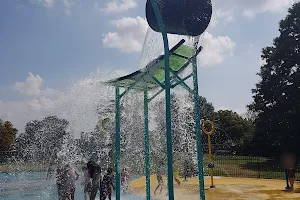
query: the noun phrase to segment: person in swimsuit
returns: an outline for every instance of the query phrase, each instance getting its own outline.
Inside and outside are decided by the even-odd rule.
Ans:
[[[283,168],[284,169],[288,179],[289,185],[290,183],[289,188],[286,189],[288,190],[293,190],[294,188],[295,175],[296,159],[296,155],[290,151],[289,151],[285,149],[284,152],[281,157],[281,164]]]
[[[87,196],[88,198],[91,194],[91,180],[88,170],[86,166],[83,167],[84,177],[83,183],[84,187],[84,200],[87,200]]]
[[[130,172],[128,168],[126,167],[122,169],[121,172],[121,184],[123,188],[123,192],[127,193],[128,189],[128,187],[130,180]]]
[[[177,183],[180,187],[180,185],[181,183],[179,179],[179,172],[178,168],[175,167],[175,165],[173,165],[173,169],[174,179]]]
[[[113,172],[112,168],[108,168],[107,173],[105,174],[101,183],[100,200],[106,200],[107,197],[110,200],[111,200],[112,193],[112,189],[116,189],[115,188],[113,184],[113,177],[112,170]]]
[[[163,176],[164,172],[163,163],[161,163],[161,165],[157,170],[156,175],[158,183],[158,185],[155,190],[154,193],[155,195],[157,191],[160,187],[160,193],[162,193],[163,185],[164,187]]]
[[[63,192],[62,187],[63,189],[62,183],[63,175],[62,177],[63,168],[62,170],[61,166],[58,166],[56,170],[56,181],[58,192],[58,200],[62,200]]]
[[[292,191],[294,188],[295,174],[295,170],[296,158],[295,154],[291,153],[290,153],[287,155],[286,162],[288,177],[291,189]]]
[[[90,200],[95,200],[97,193],[99,189],[100,182],[101,176],[101,168],[97,163],[93,161],[89,161],[87,164],[87,167],[89,175],[91,178],[92,179],[91,184]]]
[[[75,192],[76,180],[78,180],[78,176],[79,176],[74,167],[73,168],[70,164],[66,164],[62,170],[61,171],[58,179],[59,181],[59,195],[61,200],[74,200],[75,196]]]

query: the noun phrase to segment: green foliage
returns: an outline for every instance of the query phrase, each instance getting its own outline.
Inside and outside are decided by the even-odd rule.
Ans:
[[[4,149],[3,148],[3,122],[0,118],[0,150]]]
[[[4,124],[0,118],[0,150],[4,151],[8,151],[12,149],[14,142],[15,136],[17,133],[17,129],[14,128],[11,122],[7,121],[4,122]]]
[[[3,141],[2,145],[3,143],[3,148],[6,150],[10,150],[13,144],[13,140],[14,136],[13,137],[14,132],[13,130],[12,123],[8,121],[7,120],[4,124],[3,133],[3,140],[1,141]]]
[[[63,138],[68,134],[66,130],[69,124],[67,120],[59,118],[55,116],[49,116],[40,121],[38,120],[34,120],[27,123],[25,127],[25,133],[19,135],[17,139],[16,146],[17,149],[25,160],[36,161],[46,161],[54,156],[61,149],[63,142]]]
[[[207,99],[205,97],[199,96],[200,115],[201,119],[207,120],[205,119],[212,120],[214,119],[214,107],[212,103],[207,101]]]
[[[255,141],[256,145],[260,147],[260,152],[270,155],[275,154],[281,144],[285,143],[295,148],[299,145],[300,137],[299,131],[300,127],[298,120],[300,117],[300,98],[299,94],[300,82],[300,72],[299,68],[300,60],[299,52],[300,44],[300,3],[296,3],[289,9],[287,17],[280,21],[280,36],[275,38],[272,46],[269,46],[263,49],[261,58],[266,61],[266,64],[262,65],[259,75],[261,79],[256,85],[256,88],[252,90],[254,101],[249,107],[249,109],[257,114],[256,123],[256,130]]]
[[[221,141],[215,141],[218,143],[223,143],[229,140],[230,140],[235,144],[240,144],[244,138],[251,137],[251,136],[253,132],[253,124],[247,119],[242,117],[235,112],[228,110],[221,110],[215,113],[215,120],[217,129],[216,130],[217,134],[219,131],[221,135],[226,135],[226,137],[219,137],[218,139],[217,135],[214,136],[214,140],[218,140],[219,139]]]

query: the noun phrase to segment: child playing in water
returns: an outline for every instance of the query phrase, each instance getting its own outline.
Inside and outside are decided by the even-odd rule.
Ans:
[[[288,155],[287,153],[286,162],[287,169],[289,184],[290,182],[290,189],[293,190],[294,190],[294,185],[295,175],[295,171],[296,157],[293,153],[289,153]]]
[[[154,193],[155,195],[156,193],[156,192],[160,187],[160,193],[162,193],[163,185],[164,185],[163,181],[163,177],[162,177],[164,173],[163,163],[161,163],[161,165],[157,170],[156,175],[158,183],[158,185],[155,190]]]
[[[108,168],[107,173],[105,174],[101,183],[100,200],[106,200],[107,197],[110,200],[111,200],[112,192],[112,188],[115,189],[114,185],[113,184],[113,179],[112,168]]]
[[[90,200],[95,200],[97,193],[99,189],[101,174],[101,168],[97,163],[93,161],[89,161],[87,164],[88,173],[92,180],[91,183]]]
[[[130,174],[129,169],[125,167],[125,168],[122,169],[121,174],[121,184],[123,188],[123,191],[126,193],[128,189],[128,187],[130,180]]]
[[[180,186],[181,183],[179,179],[178,180],[179,176],[179,172],[178,168],[175,167],[175,165],[173,165],[173,170],[174,178],[178,185]]]
[[[62,177],[63,179],[62,174],[63,170],[62,170],[61,166],[58,166],[56,170],[56,181],[58,192],[58,200],[62,200],[63,196],[63,193],[62,188],[63,190],[62,183]]]
[[[78,176],[79,176],[74,167],[73,168],[70,164],[66,164],[60,173],[60,183],[59,181],[60,189],[60,193],[59,195],[62,200],[74,200],[75,196],[75,188],[76,180],[78,180]]]
[[[84,200],[87,200],[87,197],[89,197],[91,193],[91,180],[88,170],[86,166],[83,167],[84,177],[83,183],[84,187]]]
[[[281,164],[283,168],[285,171],[289,184],[290,184],[289,187],[286,187],[286,190],[291,191],[294,189],[294,181],[295,177],[296,159],[296,155],[290,151],[286,146],[283,153],[281,156]],[[288,186],[288,183],[287,184]]]

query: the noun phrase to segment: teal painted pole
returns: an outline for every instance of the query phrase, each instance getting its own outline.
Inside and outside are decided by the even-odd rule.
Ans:
[[[120,200],[121,185],[120,182],[120,144],[120,93],[119,88],[117,85],[115,89],[116,103],[116,113],[115,117],[116,125],[116,146],[115,165],[116,181],[116,185],[115,183],[116,189],[116,200]]]
[[[196,129],[197,147],[198,170],[199,188],[200,194],[200,198],[201,200],[205,200],[204,181],[203,164],[203,160],[202,141],[201,133],[200,116],[199,99],[198,88],[198,84],[197,65],[197,59],[198,58],[194,57],[192,62],[193,66],[193,76],[194,96],[194,112]],[[198,42],[195,42],[194,47],[196,52],[197,48]]]
[[[145,146],[145,163],[146,181],[146,196],[147,200],[150,200],[150,154],[149,137],[149,132],[148,109],[148,94],[147,87],[145,87],[144,94],[144,128]]]
[[[161,31],[164,43],[164,48],[165,70],[165,84],[166,106],[166,141],[167,150],[168,170],[168,188],[169,200],[174,200],[173,175],[173,167],[172,144],[172,138],[171,121],[170,92],[170,77],[169,56],[169,47],[167,33],[166,33],[163,21],[157,2],[157,0],[151,0],[152,5]]]

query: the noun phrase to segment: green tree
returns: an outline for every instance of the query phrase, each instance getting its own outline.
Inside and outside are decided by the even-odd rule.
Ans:
[[[11,122],[7,121],[4,123],[3,134],[3,146],[5,150],[10,150],[13,145],[14,134],[14,130]]]
[[[3,122],[0,118],[0,150],[3,150]]]
[[[64,136],[68,134],[67,130],[66,130],[69,124],[67,120],[59,118],[55,116],[49,116],[41,120],[34,120],[27,123],[25,127],[25,134],[20,134],[17,140],[16,148],[20,152],[22,157],[26,160],[39,161],[46,161],[51,158],[62,148]]]
[[[0,148],[5,151],[9,151],[13,147],[15,136],[17,132],[17,129],[14,128],[11,122],[7,121],[3,122],[5,123],[3,125],[1,120],[0,123],[0,130],[1,146]]]
[[[249,107],[249,109],[257,114],[255,121],[256,125],[255,144],[260,147],[260,152],[271,155],[275,153],[279,146],[284,143],[287,143],[291,146],[295,147],[299,146],[300,136],[299,132],[300,126],[298,120],[300,116],[300,98],[299,94],[300,82],[300,55],[299,51],[300,47],[300,3],[295,3],[288,11],[286,18],[280,21],[279,28],[280,35],[274,39],[273,45],[264,48],[261,57],[267,62],[261,66],[259,75],[261,79],[256,85],[256,88],[252,90],[254,101]]]
[[[253,125],[250,120],[247,119],[242,117],[235,112],[234,112],[230,110],[221,110],[215,113],[216,130],[215,133],[212,138],[212,140],[216,143],[220,144],[228,142],[232,142],[236,145],[241,145],[245,139],[250,137],[253,133]]]
[[[214,107],[212,103],[207,101],[207,99],[205,97],[199,96],[200,115],[201,119],[207,120],[205,119],[213,120],[214,116]]]

